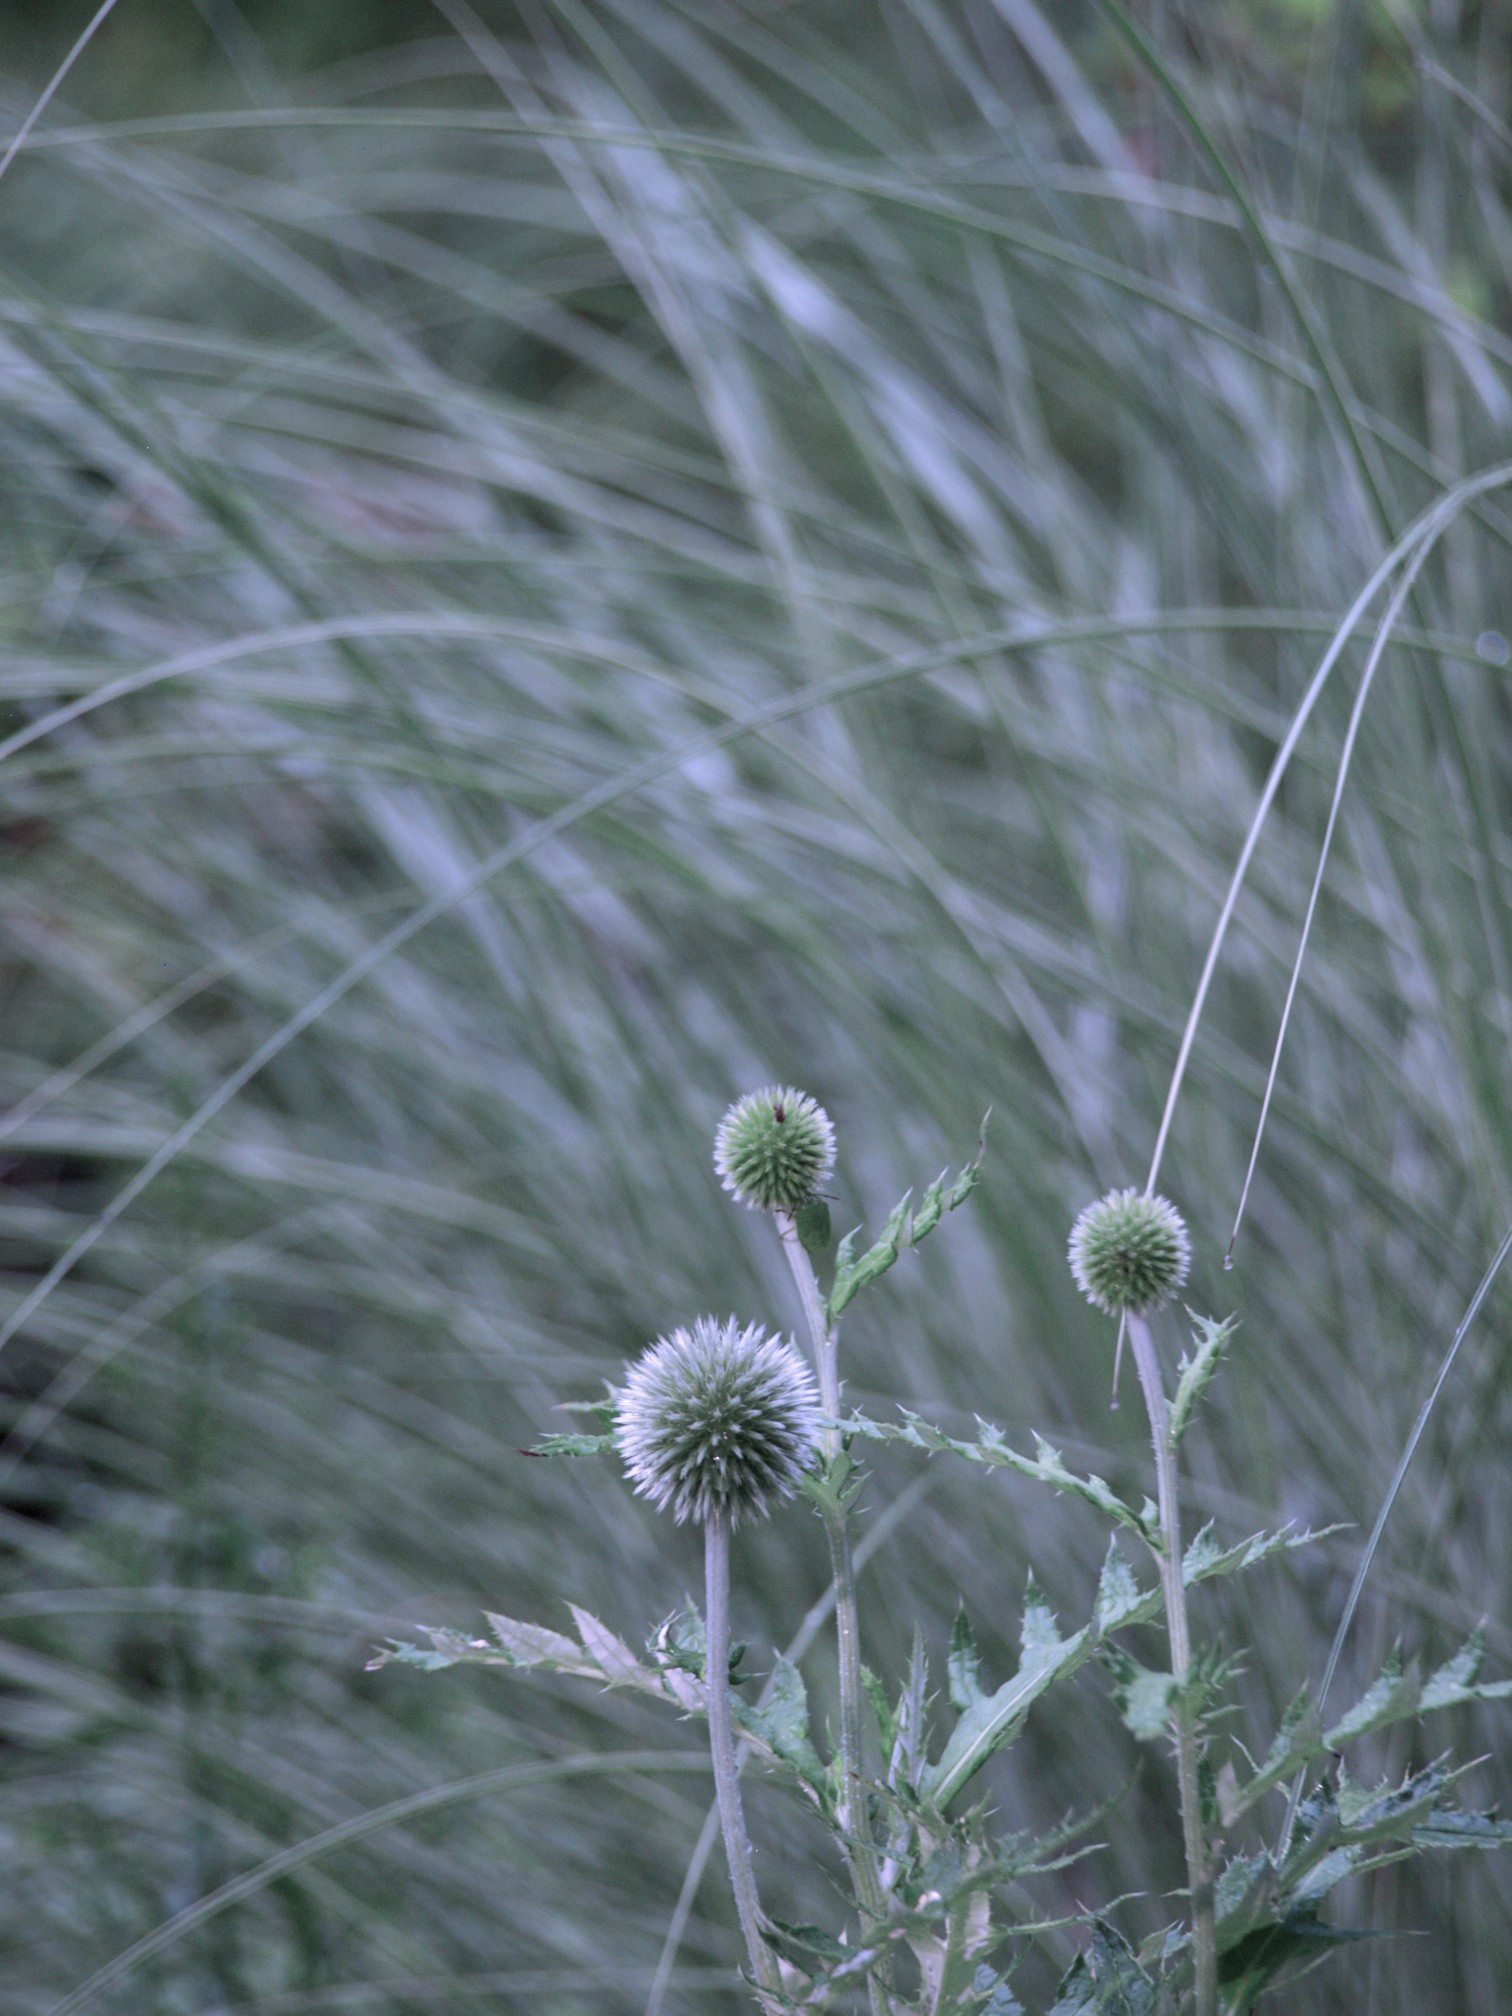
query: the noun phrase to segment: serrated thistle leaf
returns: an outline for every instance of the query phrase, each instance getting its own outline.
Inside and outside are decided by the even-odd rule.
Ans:
[[[1338,1749],[1345,1743],[1378,1728],[1411,1716],[1417,1711],[1421,1695],[1421,1685],[1415,1663],[1404,1671],[1399,1649],[1394,1649],[1379,1675],[1359,1701],[1327,1730],[1324,1741],[1328,1749]]]
[[[584,1648],[597,1664],[611,1684],[640,1685],[653,1676],[627,1645],[590,1613],[570,1602],[568,1607],[577,1626]]]
[[[888,1772],[888,1783],[895,1789],[918,1786],[927,1762],[925,1743],[925,1700],[927,1685],[927,1661],[921,1627],[916,1623],[911,1647],[909,1669],[899,1700],[894,1723],[894,1737]]]
[[[559,1433],[546,1436],[522,1453],[536,1457],[593,1457],[614,1453],[617,1441],[612,1433],[597,1435]]]
[[[1233,1316],[1219,1321],[1201,1316],[1189,1309],[1189,1314],[1197,1328],[1194,1336],[1195,1352],[1189,1360],[1184,1354],[1179,1366],[1178,1383],[1169,1418],[1169,1434],[1173,1445],[1182,1440],[1196,1408],[1218,1368],[1227,1345],[1237,1326],[1238,1318]]]
[[[581,1665],[581,1648],[565,1635],[544,1627],[493,1613],[484,1612],[498,1645],[522,1666],[559,1665]]]
[[[1095,1641],[1090,1627],[1061,1639],[1054,1619],[1031,1577],[1026,1597],[1020,1670],[992,1694],[981,1694],[961,1716],[937,1764],[924,1773],[920,1786],[925,1796],[943,1810],[991,1757],[1016,1738],[1033,1703],[1057,1680],[1085,1661]]]
[[[1157,1989],[1142,1969],[1127,1942],[1110,1924],[1093,1919],[1088,1948],[1078,1956],[1059,1984],[1058,1997],[1048,2016],[1154,2016]]]
[[[980,1699],[982,1694],[979,1678],[979,1655],[965,1606],[958,1607],[952,1629],[948,1659],[948,1679],[949,1697],[953,1706],[963,1713]]]
[[[752,1706],[735,1697],[731,1702],[732,1716],[748,1733],[761,1737],[777,1755],[792,1766],[810,1784],[817,1788],[824,1782],[824,1766],[810,1739],[808,1699],[803,1678],[794,1664],[779,1655],[775,1663],[761,1704]]]
[[[1000,1428],[978,1419],[979,1438],[972,1442],[957,1440],[905,1407],[900,1409],[902,1424],[880,1423],[858,1414],[848,1417],[843,1424],[846,1434],[918,1448],[930,1454],[949,1453],[987,1468],[1002,1468],[1077,1496],[1146,1541],[1158,1532],[1158,1524],[1151,1526],[1113,1493],[1104,1480],[1094,1475],[1082,1477],[1068,1469],[1059,1451],[1036,1434],[1036,1458],[1025,1457],[1009,1447]],[[1154,1505],[1149,1509],[1159,1520]]]
[[[826,1313],[831,1322],[839,1316],[861,1290],[893,1266],[904,1248],[917,1245],[935,1228],[942,1216],[966,1201],[978,1183],[991,1108],[982,1120],[975,1157],[946,1189],[946,1172],[927,1187],[915,1211],[909,1211],[913,1194],[911,1188],[889,1214],[876,1242],[857,1258],[854,1251],[860,1228],[846,1235],[837,1253],[834,1277],[826,1304]]]
[[[662,1621],[647,1644],[647,1650],[655,1664],[661,1667],[673,1667],[701,1679],[704,1674],[706,1647],[706,1631],[703,1618],[689,1598],[682,1608]]]
[[[402,1640],[391,1640],[366,1663],[365,1671],[376,1671],[392,1664],[409,1665],[428,1672],[440,1671],[457,1664],[477,1662],[481,1650],[499,1664],[510,1663],[500,1654],[490,1652],[484,1641],[469,1639],[462,1634],[439,1627],[417,1627],[426,1631],[430,1643],[424,1646]]]
[[[1206,1580],[1243,1572],[1279,1553],[1303,1547],[1343,1529],[1339,1525],[1295,1532],[1289,1527],[1273,1533],[1258,1533],[1226,1549],[1221,1549],[1213,1536],[1212,1523],[1208,1522],[1197,1533],[1186,1549],[1183,1558],[1183,1583],[1188,1586]]]
[[[1478,1628],[1454,1656],[1436,1669],[1424,1684],[1418,1706],[1421,1713],[1472,1702],[1500,1700],[1512,1696],[1512,1681],[1481,1683],[1475,1681],[1484,1653],[1484,1634]]]
[[[1274,1867],[1271,1856],[1263,1850],[1235,1858],[1221,1870],[1214,1887],[1214,1909],[1219,1955],[1236,1945],[1259,1925],[1275,1916],[1271,1894]]]
[[[1493,1813],[1442,1809],[1413,1829],[1413,1845],[1428,1849],[1452,1850],[1463,1849],[1493,1850],[1512,1844],[1512,1821],[1498,1820]]]
[[[972,1990],[977,2016],[1025,2016],[1024,2008],[1009,1988],[1007,1978],[994,1973],[988,1966],[978,1966],[973,1981]]]
[[[1247,2016],[1276,1980],[1296,1964],[1320,1957],[1327,1949],[1383,1935],[1324,1924],[1309,1910],[1265,1920],[1220,1954],[1219,1977],[1228,2016]]]
[[[1146,1669],[1122,1648],[1110,1645],[1103,1648],[1101,1655],[1114,1679],[1114,1699],[1125,1726],[1141,1741],[1152,1741],[1166,1733],[1169,1727],[1174,1702],[1180,1691],[1180,1684],[1172,1673]]]
[[[943,1214],[945,1171],[926,1188],[909,1226],[909,1242],[915,1246],[934,1229]]]
[[[1055,1654],[1064,1642],[1059,1632],[1057,1620],[1047,1603],[1031,1570],[1027,1581],[1020,1635],[1021,1656],[1025,1662]]]
[[[1094,1607],[1094,1621],[1099,1635],[1105,1635],[1136,1619],[1153,1592],[1142,1591],[1135,1575],[1120,1551],[1115,1538],[1110,1536],[1108,1550],[1100,1576]]]
[[[885,1757],[891,1753],[895,1731],[894,1717],[882,1680],[873,1670],[863,1664],[861,1670],[863,1692],[876,1725],[879,1752]]]
[[[1234,1809],[1235,1818],[1240,1817],[1270,1791],[1279,1785],[1297,1769],[1322,1753],[1324,1748],[1320,1720],[1310,1701],[1309,1690],[1304,1686],[1289,1703],[1270,1748],[1260,1768],[1240,1790]]]

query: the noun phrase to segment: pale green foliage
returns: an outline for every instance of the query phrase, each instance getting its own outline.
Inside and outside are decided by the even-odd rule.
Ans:
[[[1512,1840],[1512,1825],[1460,1807],[1451,1796],[1460,1773],[1435,1763],[1392,1784],[1356,1785],[1340,1753],[1378,1730],[1441,1709],[1507,1698],[1512,1682],[1478,1683],[1483,1644],[1478,1633],[1423,1681],[1396,1656],[1354,1707],[1324,1731],[1304,1689],[1291,1703],[1260,1766],[1213,1762],[1238,1663],[1209,1645],[1184,1674],[1146,1665],[1117,1635],[1159,1618],[1163,1590],[1142,1583],[1122,1552],[1117,1529],[1134,1534],[1159,1561],[1165,1537],[1151,1506],[1135,1514],[1100,1478],[1076,1476],[1042,1437],[1032,1460],[1015,1453],[989,1423],[974,1442],[957,1441],[908,1411],[896,1428],[854,1414],[843,1423],[843,1442],[804,1484],[807,1497],[830,1519],[844,1520],[855,1504],[862,1474],[844,1445],[863,1439],[952,1455],[1072,1494],[1112,1523],[1089,1623],[1066,1635],[1032,1574],[1021,1607],[1017,1670],[989,1687],[966,1605],[958,1608],[945,1663],[946,1705],[929,1703],[927,1661],[919,1632],[896,1704],[875,1672],[862,1675],[882,1769],[872,1788],[866,1825],[883,1847],[883,1913],[868,1911],[858,1888],[859,1924],[838,1932],[768,1920],[770,1944],[786,1965],[793,2006],[846,2006],[847,1992],[866,1983],[873,2011],[942,2016],[1023,2010],[1008,1983],[1022,1942],[1055,1926],[1001,1915],[1003,1890],[1063,1866],[1067,1832],[994,1842],[981,1805],[950,1811],[994,1757],[1015,1743],[1041,1700],[1097,1655],[1111,1676],[1113,1706],[1136,1741],[1164,1744],[1184,1726],[1198,1733],[1207,1788],[1204,1828],[1215,1850],[1213,1921],[1222,2010],[1240,2016],[1312,1955],[1357,1936],[1319,1916],[1337,1884],[1425,1849],[1497,1848]],[[691,1608],[659,1627],[644,1661],[587,1612],[571,1606],[579,1637],[492,1615],[493,1642],[433,1628],[425,1645],[399,1643],[374,1662],[546,1669],[650,1694],[692,1713],[707,1712],[703,1625]],[[1185,2004],[1194,1934],[1178,1925],[1134,1948],[1110,1918],[1095,1918],[1089,1943],[1064,1976],[1048,2016],[1146,2016]],[[825,1761],[811,1738],[807,1689],[795,1663],[780,1655],[755,1706],[734,1695],[733,1715],[751,1748],[813,1803],[843,1846],[855,1844],[846,1830],[841,1753]],[[1183,1549],[1180,1580],[1185,1587],[1232,1577],[1329,1535],[1283,1529],[1222,1547],[1207,1523]],[[1195,1316],[1196,1353],[1182,1358],[1165,1430],[1173,1448],[1189,1428],[1235,1325]],[[1330,1770],[1301,1803],[1297,1823],[1277,1850],[1242,1845],[1241,1825],[1288,1776],[1327,1759]],[[538,1453],[597,1454],[596,1437],[557,1436]],[[906,1199],[883,1233],[895,1256],[905,1237]],[[943,1180],[926,1192],[924,1232],[940,1218]],[[911,1982],[898,1972],[904,1950],[912,1958]],[[843,1247],[836,1268],[854,1269]]]

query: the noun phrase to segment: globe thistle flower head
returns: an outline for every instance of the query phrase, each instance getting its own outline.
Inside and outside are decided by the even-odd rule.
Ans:
[[[832,1173],[835,1156],[835,1132],[827,1113],[811,1096],[793,1088],[770,1087],[744,1096],[727,1110],[716,1132],[714,1164],[724,1188],[750,1208],[796,1212]]]
[[[1093,1305],[1110,1314],[1144,1314],[1162,1306],[1186,1281],[1191,1257],[1190,1240],[1182,1217],[1167,1199],[1130,1188],[1111,1192],[1079,1214],[1070,1233],[1068,1256],[1075,1284]]]
[[[764,1518],[794,1487],[817,1453],[821,1416],[813,1375],[790,1344],[756,1326],[703,1317],[650,1345],[630,1370],[616,1401],[615,1440],[635,1489],[681,1522],[720,1520],[732,1528],[743,1518]]]

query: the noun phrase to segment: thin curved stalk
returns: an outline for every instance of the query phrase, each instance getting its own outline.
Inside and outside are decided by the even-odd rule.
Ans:
[[[1512,463],[1503,462],[1462,481],[1419,516],[1372,572],[1339,625],[1303,697],[1294,712],[1285,737],[1273,761],[1237,861],[1211,939],[1183,1032],[1155,1143],[1146,1188],[1155,1190],[1177,1103],[1218,962],[1263,827],[1305,727],[1340,656],[1373,599],[1398,566],[1420,543],[1435,538],[1458,512],[1475,497],[1512,482]]]
[[[1170,1436],[1168,1407],[1149,1326],[1143,1315],[1129,1313],[1128,1337],[1148,1415],[1157,1477],[1157,1491],[1162,1543],[1157,1557],[1167,1618],[1172,1675],[1183,1688],[1191,1669],[1191,1645],[1184,1586],[1178,1476],[1175,1449]],[[1197,2016],[1218,2016],[1216,1935],[1212,1876],[1202,1829],[1198,1783],[1196,1721],[1186,1698],[1179,1698],[1173,1717],[1184,1846],[1192,1904]]]
[[[644,2016],[660,2016],[695,1897],[718,1831],[718,1804],[711,1806],[689,1862],[663,1945]],[[889,1534],[902,1522],[931,1487],[927,1472],[907,1487],[866,1533],[855,1552],[854,1567],[858,1575]],[[835,1590],[831,1585],[811,1607],[781,1656],[794,1665],[804,1656],[834,1608]],[[750,1752],[749,1743],[743,1740],[736,1750],[736,1768],[738,1774]],[[770,1700],[772,1684],[770,1676],[758,1701],[762,1707]]]
[[[874,1922],[884,1918],[886,1907],[869,1822],[861,1770],[863,1747],[863,1691],[855,1578],[845,1511],[837,1505],[823,1511],[834,1577],[840,1711],[841,1798],[839,1820],[848,1844],[847,1857],[861,1911]],[[824,1430],[823,1449],[827,1461],[840,1454],[838,1357],[835,1331],[826,1318],[813,1268],[790,1213],[776,1213],[782,1243],[809,1325],[822,1406],[834,1425]]]
[[[729,1700],[729,1531],[723,1520],[715,1518],[705,1525],[706,1613],[705,1687],[712,1764],[720,1819],[732,1889],[753,1972],[761,1990],[780,1992],[780,1978],[775,1959],[761,1931],[762,1917],[750,1844],[746,1830],[735,1759]]]
[[[1334,789],[1281,1016],[1250,1155],[1225,1256],[1225,1266],[1230,1265],[1250,1193],[1279,1072],[1282,1055],[1363,714],[1384,653],[1418,577],[1444,526],[1427,535],[1407,562],[1379,622],[1354,701],[1338,761]]]
[[[1420,1408],[1361,1555],[1331,1647],[1317,1697],[1317,1708],[1320,1715],[1336,1674],[1339,1661],[1386,1524],[1433,1411],[1467,1333],[1512,1250],[1512,1228],[1508,1230],[1476,1290],[1446,1352],[1432,1386]],[[1289,1848],[1306,1778],[1305,1770],[1293,1782],[1277,1849],[1277,1861],[1283,1860]]]

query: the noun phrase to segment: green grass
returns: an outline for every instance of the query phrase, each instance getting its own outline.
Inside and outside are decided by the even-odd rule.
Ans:
[[[633,1639],[680,1602],[700,1563],[604,1466],[547,1466],[517,1454],[661,1329],[705,1309],[797,1323],[781,1258],[713,1179],[711,1129],[732,1095],[773,1078],[810,1086],[840,1126],[839,1231],[970,1154],[983,1107],[996,1115],[978,1196],[847,1317],[842,1363],[857,1403],[1043,1431],[1130,1492],[1148,1484],[1137,1406],[1107,1412],[1111,1340],[1065,1272],[1069,1220],[1103,1186],[1143,1180],[1206,948],[1270,763],[1336,625],[1397,532],[1512,437],[1511,214],[1497,7],[1413,56],[1385,13],[1225,6],[1158,29],[1184,113],[1094,8],[572,2],[479,27],[453,0],[392,49],[251,85],[216,54],[145,91],[121,7],[0,185],[4,721],[0,1226],[15,1333],[1,1357],[0,2013],[37,2016],[216,1886],[386,1805],[495,1771],[518,1777],[313,1855],[148,1957],[91,2005],[107,2012],[641,2011],[709,1794],[696,1770],[622,1771],[620,1749],[699,1756],[698,1734],[573,1687],[362,1669],[387,1633],[581,1601]],[[1301,1672],[1319,1674],[1359,1548],[1443,1348],[1512,1215],[1511,503],[1487,496],[1430,558],[1366,709],[1233,1273],[1221,1267],[1370,627],[1327,687],[1262,832],[1176,1110],[1161,1181],[1193,1224],[1195,1306],[1243,1316],[1239,1346],[1190,1448],[1190,1501],[1230,1539],[1285,1518],[1355,1528],[1202,1606],[1245,1658],[1247,1736],[1263,1744]],[[1512,1670],[1505,1284],[1472,1331],[1386,1533],[1342,1672],[1362,1679],[1396,1638],[1441,1658],[1484,1616],[1497,1674]],[[1101,1548],[1075,1507],[938,1463],[873,1557],[867,1659],[895,1672],[918,1613],[937,1657],[966,1586],[989,1670],[1005,1665],[1029,1562],[1063,1617],[1085,1607]],[[1380,1932],[1287,1994],[1300,2016],[1491,2011],[1512,1971],[1512,1875],[1481,1859],[1383,1875],[1349,1904]],[[1122,1786],[1136,1760],[1095,1672],[1029,1730],[993,1783],[1005,1823],[1041,1826]],[[1051,1912],[1142,1892],[1127,1921],[1148,1930],[1181,1869],[1169,1774],[1154,1763],[1105,1824],[1109,1847],[1037,1898]],[[760,1651],[789,1639],[825,1586],[823,1536],[801,1510],[736,1541],[735,1629]],[[734,2012],[735,1922],[716,1866],[696,1892],[668,2007]],[[771,1907],[823,1918],[832,1896],[803,1825],[758,1784],[747,1795]],[[1449,1730],[1485,1801],[1508,1794],[1504,1716]],[[13,130],[84,15],[4,91]],[[866,1500],[880,1514],[917,1470],[886,1452]],[[1041,1988],[1072,1943],[1058,1935],[1023,1977]]]

